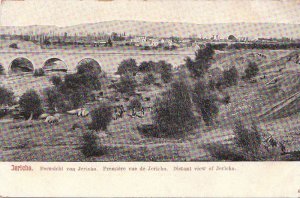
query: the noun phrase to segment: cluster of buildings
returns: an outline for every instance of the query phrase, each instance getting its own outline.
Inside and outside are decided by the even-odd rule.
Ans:
[[[129,43],[129,45],[132,45],[140,47],[147,47],[145,46],[152,47],[163,47],[167,46],[169,47],[175,45],[179,45],[171,38],[158,38],[142,36],[138,36],[134,37],[129,40],[125,40],[126,43]]]
[[[300,42],[299,40],[293,40],[289,38],[265,38],[251,39],[247,37],[237,37],[230,35],[226,38],[222,38],[218,35],[213,35],[209,38],[200,38],[195,35],[187,38],[171,37],[164,37],[142,36],[138,36],[126,35],[125,32],[121,34],[114,33],[108,34],[104,33],[80,35],[70,34],[66,33],[56,34],[52,33],[44,34],[29,34],[25,35],[7,34],[1,34],[0,39],[13,40],[17,39],[21,40],[30,41],[44,45],[79,45],[95,47],[104,46],[130,46],[154,48],[177,47],[197,47],[202,45],[208,42],[217,44],[224,43],[267,43],[292,42]]]

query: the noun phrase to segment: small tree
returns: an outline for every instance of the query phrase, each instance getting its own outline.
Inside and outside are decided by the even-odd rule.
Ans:
[[[203,77],[203,75],[207,72],[211,65],[211,61],[213,60],[213,56],[215,52],[210,44],[207,44],[205,48],[203,49],[198,49],[195,53],[195,61],[192,61],[192,59],[188,57],[185,59],[186,63],[186,66],[194,77]]]
[[[6,88],[1,86],[0,87],[0,105],[9,105],[13,104],[14,100],[14,93]]]
[[[4,75],[5,74],[5,70],[3,66],[0,64],[0,75]]]
[[[185,65],[187,68],[191,73],[195,73],[197,71],[193,71],[194,69],[194,62],[189,56],[184,59],[185,63]]]
[[[110,47],[114,46],[113,45],[111,38],[109,38],[105,45]]]
[[[206,48],[200,49],[198,49],[195,53],[195,61],[202,60],[206,62],[206,63],[210,63],[208,62],[213,59],[213,55],[215,54],[214,50],[211,44],[209,43],[207,43],[205,47]],[[209,65],[205,65],[205,66],[209,68]]]
[[[260,148],[262,141],[262,137],[260,133],[256,124],[252,122],[250,127],[245,127],[245,123],[239,119],[235,121],[234,125],[235,143],[237,146],[241,147],[246,154],[248,160],[254,160],[258,158],[260,158],[261,154],[260,152]]]
[[[101,84],[97,74],[86,72],[88,73],[77,74],[79,73],[72,74],[68,74],[65,76],[65,80],[64,83],[67,88],[72,89],[80,89],[83,87],[94,90],[100,90],[101,88]]]
[[[85,74],[81,74],[79,77],[82,85],[88,89],[95,90],[101,90],[101,84],[100,80],[99,75],[98,75],[95,73],[83,73]]]
[[[31,118],[36,118],[43,112],[42,105],[42,101],[40,97],[35,90],[31,89],[29,90],[28,90],[20,97],[19,104],[23,115],[26,119]]]
[[[92,60],[93,59],[86,61],[79,63],[81,64],[77,66],[77,73],[80,74],[89,73],[100,74],[101,72],[101,68],[97,62]]]
[[[148,61],[147,63],[147,61],[143,61],[140,65],[139,67],[139,71],[144,73],[154,71],[155,69],[156,63],[152,61]]]
[[[139,69],[138,67],[135,59],[130,58],[130,59],[123,60],[120,64],[118,68],[118,69],[117,73],[121,75],[128,74],[135,74],[137,73]]]
[[[98,107],[91,112],[91,115],[92,121],[90,125],[91,129],[96,130],[107,130],[107,128],[109,124],[112,120],[112,115],[113,115],[111,106],[105,103],[104,103]]]
[[[150,73],[146,75],[143,80],[143,84],[148,85],[154,84],[156,80],[155,76],[153,75],[155,74]]]
[[[177,81],[171,84],[171,89],[163,93],[162,98],[158,98],[155,102],[154,106],[153,117],[154,122],[161,134],[167,136],[175,136],[181,132],[185,132],[189,131],[192,126],[193,116],[191,99],[189,93],[189,89],[187,85],[182,81]]]
[[[248,66],[245,70],[245,77],[248,79],[250,79],[254,77],[258,74],[259,70],[258,65],[257,66],[256,62],[250,62],[249,61]]]
[[[43,68],[39,68],[34,70],[34,74],[32,75],[36,76],[34,77],[45,76],[45,72]]]
[[[55,85],[55,89],[49,90],[48,89],[49,93],[46,93],[51,104],[51,98],[53,98],[53,101],[60,101],[55,103],[56,107],[58,107],[60,111],[63,111],[74,108],[78,108],[87,102],[94,100],[94,97],[92,91],[101,89],[101,84],[99,76],[99,70],[91,64],[81,64],[77,73],[73,74],[66,74],[63,82],[59,76],[55,76],[51,78],[52,83]],[[56,98],[59,97],[59,99]]]
[[[53,85],[57,87],[58,86],[62,84],[62,80],[60,76],[52,76],[50,80],[50,81]]]
[[[228,86],[232,86],[237,85],[238,81],[238,72],[235,66],[231,67],[229,70],[225,70],[223,71],[223,75],[224,83]]]
[[[105,154],[106,153],[104,149],[99,147],[97,144],[97,141],[96,141],[98,137],[97,136],[95,133],[96,132],[91,131],[87,130],[89,131],[84,132],[82,137],[83,143],[83,147],[82,145],[81,150],[83,154],[85,157],[100,156]]]
[[[135,92],[137,85],[137,81],[136,81],[134,76],[128,75],[123,75],[125,76],[121,76],[120,81],[117,86],[118,87],[118,91],[121,93],[126,93],[131,94],[135,93]]]
[[[216,95],[211,90],[205,82],[200,80],[195,85],[193,93],[193,100],[198,110],[200,110],[203,120],[204,121],[206,125],[211,125],[216,117],[219,111],[219,109],[216,103],[217,99]]]
[[[60,92],[59,92],[57,87],[50,87],[45,89],[45,93],[46,103],[50,111],[54,112],[57,110],[60,112],[64,112],[72,108],[72,105],[68,105],[66,101],[67,97],[63,97],[65,96]]]
[[[172,79],[172,66],[173,68],[172,64],[168,63],[164,61],[159,61],[158,63],[160,70],[161,78],[164,83],[169,83]]]

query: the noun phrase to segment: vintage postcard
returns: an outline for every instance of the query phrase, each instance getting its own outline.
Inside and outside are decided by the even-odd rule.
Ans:
[[[300,197],[300,1],[274,0],[186,0],[0,0],[0,197]]]

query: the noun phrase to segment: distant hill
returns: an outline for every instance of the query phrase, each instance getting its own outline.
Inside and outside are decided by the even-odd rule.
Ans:
[[[213,24],[196,24],[190,23],[168,22],[156,22],[134,21],[108,21],[104,22],[83,24],[72,26],[63,27],[49,26],[38,26],[16,27],[0,26],[0,33],[17,32],[31,32],[46,33],[52,31],[58,33],[79,34],[82,32],[91,34],[101,32],[109,33],[114,32],[121,33],[126,32],[126,34],[166,37],[175,36],[187,37],[194,34],[208,38],[209,38],[213,35],[218,35],[222,38],[227,37],[231,34],[237,37],[248,37],[252,38],[265,37],[278,37],[276,38],[287,37],[300,38],[299,34],[300,30],[300,24],[269,23],[235,23]]]
[[[35,25],[33,26],[0,26],[0,34],[4,34],[13,33],[18,34],[23,33],[29,33],[29,34],[33,32],[38,33],[46,33],[51,31],[55,31],[58,27],[54,26],[49,26]]]

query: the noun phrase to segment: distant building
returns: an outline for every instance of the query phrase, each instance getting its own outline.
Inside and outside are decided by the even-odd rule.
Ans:
[[[257,41],[260,42],[272,42],[274,41],[270,38],[258,38]]]
[[[248,42],[249,41],[248,37],[240,37],[239,36],[238,41],[243,42]]]
[[[106,45],[107,41],[103,40],[98,40],[100,41],[94,41],[93,44],[94,47],[97,47]]]

